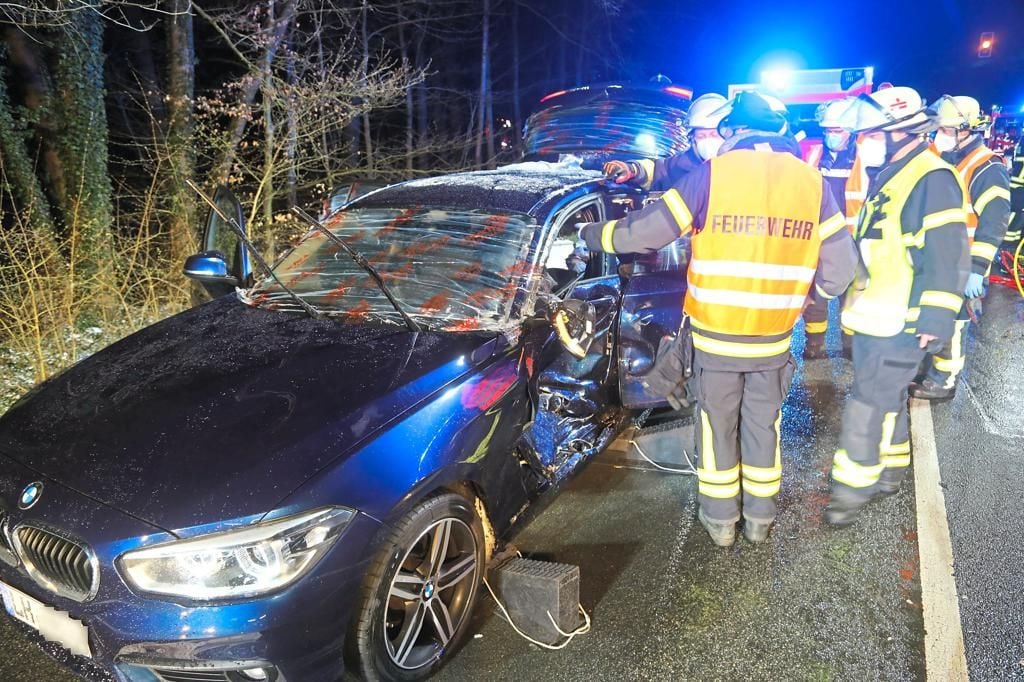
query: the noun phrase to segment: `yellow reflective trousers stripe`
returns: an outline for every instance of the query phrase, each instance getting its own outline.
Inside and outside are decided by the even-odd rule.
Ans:
[[[805,325],[806,332],[810,334],[819,334],[827,332],[828,322],[826,321],[822,322],[806,322]]]
[[[910,466],[911,462],[911,458],[910,454],[905,454],[903,455],[883,455],[881,460],[885,468],[905,468]]]
[[[704,468],[709,472],[713,472],[717,471],[713,441],[713,434],[707,414],[703,409],[700,409],[702,443],[700,454]]]
[[[866,488],[876,484],[885,467],[881,464],[870,466],[858,464],[850,459],[845,449],[838,449],[835,454],[832,471],[832,477],[836,481],[855,488]]]
[[[740,466],[737,465],[730,469],[725,471],[717,471],[713,469],[699,468],[697,474],[701,482],[717,485],[725,485],[733,483],[739,480],[740,476]]]
[[[738,481],[730,485],[725,485],[707,484],[703,482],[699,482],[698,488],[698,492],[702,495],[718,499],[730,499],[739,495],[740,491],[740,485]]]

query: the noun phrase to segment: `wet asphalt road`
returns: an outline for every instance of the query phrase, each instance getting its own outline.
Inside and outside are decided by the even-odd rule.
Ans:
[[[485,677],[492,680],[916,680],[924,677],[923,626],[919,592],[913,491],[908,488],[893,498],[872,504],[856,527],[838,532],[822,525],[821,513],[827,500],[827,473],[838,436],[841,409],[851,374],[845,362],[835,359],[815,362],[798,373],[785,409],[783,443],[785,473],[777,526],[768,544],[756,547],[741,539],[731,549],[716,549],[696,521],[696,480],[640,466],[615,451],[600,455],[514,543],[525,553],[537,553],[581,567],[581,602],[593,617],[593,629],[560,652],[546,652],[518,638],[492,610],[481,610],[474,631],[482,637],[473,639],[438,679],[454,681]]]
[[[514,541],[523,553],[581,566],[581,602],[593,619],[593,629],[560,652],[545,652],[519,638],[495,612],[490,598],[483,598],[472,623],[473,637],[437,680],[918,680],[926,678],[913,479],[898,496],[871,504],[856,527],[837,531],[821,525],[829,467],[850,375],[848,364],[838,358],[838,337],[829,337],[834,358],[800,368],[785,409],[783,445],[785,471],[778,524],[766,546],[753,546],[741,539],[730,549],[715,548],[695,520],[695,479],[658,471],[614,448],[600,455]],[[1024,458],[1024,361],[1024,304],[1005,291],[993,291],[966,378],[954,402],[934,406],[935,434],[946,498],[971,680],[1024,680],[1024,611],[1021,607]],[[0,615],[0,681],[60,682],[78,679],[59,668],[4,617]]]
[[[976,352],[969,362],[961,389],[953,401],[933,408],[933,416],[952,542],[967,661],[972,680],[1024,680],[1024,608],[1021,589],[1024,584],[1024,389],[1024,301],[1007,289],[996,288],[986,300],[986,314],[970,340]]]

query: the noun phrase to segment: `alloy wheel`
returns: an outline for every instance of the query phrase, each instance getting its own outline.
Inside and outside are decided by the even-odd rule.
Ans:
[[[390,585],[384,616],[384,635],[389,656],[394,664],[406,670],[415,670],[431,664],[440,658],[466,618],[478,580],[477,541],[471,528],[462,520],[450,517],[439,520],[427,528],[408,549]]]

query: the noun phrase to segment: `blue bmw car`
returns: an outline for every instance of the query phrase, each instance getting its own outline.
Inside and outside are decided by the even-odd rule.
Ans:
[[[410,680],[425,678],[445,663],[462,642],[492,550],[522,525],[538,496],[551,492],[614,439],[632,409],[660,406],[642,385],[661,338],[679,327],[684,280],[681,244],[629,264],[578,246],[575,223],[615,218],[642,205],[641,191],[606,185],[597,174],[572,165],[537,162],[393,185],[361,197],[316,225],[266,273],[250,274],[248,254],[224,219],[241,225],[242,209],[229,191],[219,191],[207,226],[204,252],[188,260],[185,271],[217,295],[211,301],[127,337],[34,389],[0,419],[0,593],[6,611],[30,636],[61,644],[77,667],[134,682],[337,680],[345,670],[367,679]]]

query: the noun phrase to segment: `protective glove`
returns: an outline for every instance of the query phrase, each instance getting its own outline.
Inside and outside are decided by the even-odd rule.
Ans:
[[[615,160],[604,163],[603,171],[608,179],[618,184],[642,184],[646,178],[646,174],[643,168],[639,163]]]
[[[980,298],[985,294],[984,283],[984,276],[976,273],[970,273],[965,290],[965,298],[972,299]]]

